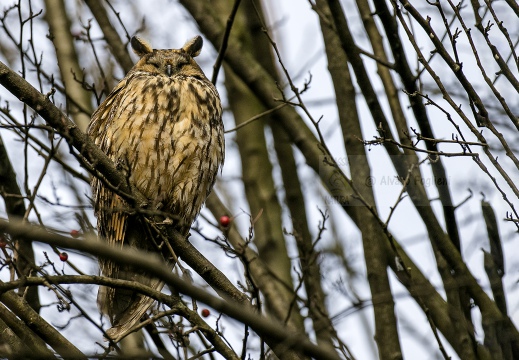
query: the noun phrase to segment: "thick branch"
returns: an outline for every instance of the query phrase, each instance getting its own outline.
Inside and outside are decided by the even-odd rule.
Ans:
[[[0,353],[0,356],[8,358],[8,355],[18,358],[30,357],[30,353],[37,354],[42,357],[53,358],[54,354],[46,345],[24,322],[18,318],[2,304],[0,304],[0,329],[2,336],[2,342],[8,346],[9,346],[9,353]]]
[[[325,0],[316,0],[315,9],[318,13],[328,61],[328,67],[333,81],[340,124],[343,132],[344,142],[353,183],[356,184],[356,188],[369,203],[375,206],[373,189],[365,185],[365,179],[371,178],[371,172],[365,147],[358,139],[363,138],[355,100],[355,91],[348,65],[348,58],[343,50],[337,33],[330,25],[331,16],[329,8]],[[387,273],[388,264],[384,244],[386,239],[384,234],[377,225],[376,219],[372,216],[360,216],[356,223],[362,233],[363,244],[367,273],[367,278],[372,293],[375,318],[375,338],[381,359],[393,359],[401,356],[401,352],[393,299]],[[374,301],[380,298],[384,301]]]
[[[71,32],[71,24],[66,11],[64,0],[45,0],[46,12],[45,18],[50,28],[50,37],[54,44],[62,81],[64,85],[67,97],[69,97],[80,106],[78,107],[69,104],[69,110],[72,116],[79,128],[85,131],[88,125],[92,108],[90,94],[84,89],[79,81],[83,78],[83,72],[79,64],[79,60],[74,45],[73,38]],[[83,108],[87,113],[81,111]]]
[[[321,274],[318,254],[315,249],[308,225],[304,199],[290,138],[276,117],[275,113],[268,115],[266,120],[271,129],[277,158],[283,181],[285,191],[286,203],[290,212],[294,235],[299,252],[303,280],[307,296],[307,307],[309,311],[309,315],[312,320],[318,343],[324,342],[333,345],[333,336],[334,330],[326,308],[325,294],[321,285]],[[268,38],[264,33],[265,14],[264,7],[260,2],[245,2],[243,6],[251,45],[250,50],[259,63],[280,83],[283,83],[277,71],[276,63],[271,45]]]

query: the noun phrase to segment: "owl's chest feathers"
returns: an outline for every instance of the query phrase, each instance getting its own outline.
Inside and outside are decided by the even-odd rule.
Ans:
[[[197,81],[169,81],[160,78],[133,83],[132,90],[122,94],[115,119],[126,119],[125,122],[114,120],[112,129],[113,133],[111,146],[114,151],[115,161],[124,162],[129,171],[130,180],[150,199],[162,203],[162,210],[176,212],[180,209],[184,212],[198,212],[207,191],[214,181],[217,171],[223,160],[223,131],[221,121],[221,108],[219,100],[215,92]]]

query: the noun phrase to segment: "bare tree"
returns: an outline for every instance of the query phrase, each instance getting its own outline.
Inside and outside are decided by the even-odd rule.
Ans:
[[[1,15],[0,58],[0,189],[5,205],[1,210],[0,354],[4,357],[104,357],[265,359],[347,359],[423,357],[473,359],[513,359],[519,357],[519,334],[514,319],[518,292],[511,272],[518,264],[512,255],[519,221],[515,206],[519,193],[515,180],[519,167],[515,144],[519,127],[517,102],[519,63],[516,49],[519,32],[513,25],[519,16],[516,1],[490,1],[314,0],[286,10],[284,2],[226,0],[150,3],[91,0],[72,2],[19,0],[6,4]],[[131,36],[138,33],[170,47],[187,40],[171,33],[171,23],[181,31],[196,26],[209,44],[201,58],[201,65],[220,91],[225,110],[227,164],[187,239],[166,225],[155,222],[146,198],[84,133],[92,112],[133,64],[127,45]],[[97,240],[89,184],[93,176],[126,200],[132,211],[147,220],[157,234],[169,242],[178,260],[172,273],[164,260],[146,253],[112,248]],[[138,291],[157,302],[123,340],[107,338],[107,322],[95,307],[95,293],[99,285]],[[99,276],[94,260],[99,256],[153,274],[167,285],[162,293],[138,283]],[[282,17],[304,21],[310,32],[299,34],[296,23]],[[158,24],[170,25],[161,35]]]

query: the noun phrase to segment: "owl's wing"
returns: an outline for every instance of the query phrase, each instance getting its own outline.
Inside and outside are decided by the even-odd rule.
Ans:
[[[98,227],[99,235],[107,241],[111,245],[118,243],[122,246],[125,236],[127,215],[124,211],[126,205],[123,199],[119,196],[108,189],[97,177],[93,177],[92,183],[94,206],[98,221]],[[92,119],[88,128],[88,134],[100,148],[113,162],[117,161],[109,139],[107,139],[107,129],[114,119],[114,115],[117,111],[119,100],[128,81],[123,80],[116,86],[92,116]]]
[[[98,238],[102,241],[106,241],[109,245],[118,248],[122,248],[126,236],[126,232],[128,224],[128,216],[124,209],[125,204],[123,200],[101,184],[96,178],[93,182],[93,186],[98,189],[95,198],[98,234]],[[117,296],[116,289],[108,287],[101,286],[99,290],[97,300],[99,308],[104,314],[108,315],[112,323],[116,320],[117,314],[122,311],[118,308],[123,306],[118,306],[120,302],[114,300]],[[113,278],[120,278],[125,274],[125,270],[115,262],[104,259],[101,257],[98,259],[101,275]],[[118,298],[124,300],[122,296]]]
[[[95,212],[97,219],[98,236],[102,241],[106,241],[109,245],[121,248],[125,240],[128,221],[127,205],[123,199],[105,186],[101,180],[93,176],[92,183],[92,192]],[[92,116],[92,119],[88,128],[88,133],[95,143],[114,162],[117,160],[110,141],[107,137],[108,129],[114,119],[119,103],[120,97],[124,92],[126,81],[122,81],[108,96]],[[98,304],[101,311],[109,316],[112,323],[116,316],[114,309],[115,288],[101,287],[98,296]],[[114,278],[120,278],[120,274],[123,270],[116,263],[99,258],[99,264],[102,275]]]

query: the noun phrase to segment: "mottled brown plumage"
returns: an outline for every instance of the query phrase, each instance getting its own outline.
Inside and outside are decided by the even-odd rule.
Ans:
[[[216,175],[224,160],[224,143],[221,105],[217,91],[194,60],[201,50],[202,38],[197,36],[179,49],[157,50],[141,39],[134,37],[131,41],[132,48],[141,59],[110,94],[93,115],[88,132],[95,142],[127,176],[129,182],[133,184],[149,199],[150,209],[167,213],[177,230],[186,236],[214,183]],[[92,182],[93,196],[98,224],[99,237],[113,246],[120,247],[126,245],[151,252],[161,252],[167,261],[171,256],[153,235],[143,217],[131,209],[126,202],[94,178]],[[98,303],[102,311],[109,316],[112,326],[107,332],[110,338],[117,340],[129,329],[138,322],[154,301],[129,290],[101,287],[98,296]],[[102,275],[114,278],[136,281],[159,290],[164,286],[160,281],[110,261],[100,259],[99,263]]]

